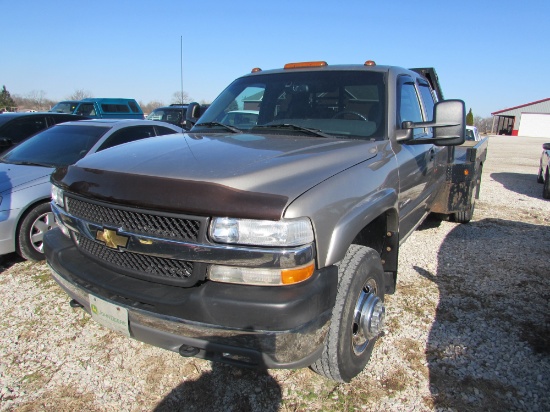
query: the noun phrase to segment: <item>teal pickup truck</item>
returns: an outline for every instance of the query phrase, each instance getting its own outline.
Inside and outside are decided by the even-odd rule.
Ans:
[[[92,118],[105,118],[128,119],[144,119],[144,114],[141,108],[135,99],[119,98],[86,98],[78,101],[72,100],[62,101],[56,104],[49,112],[75,114]]]

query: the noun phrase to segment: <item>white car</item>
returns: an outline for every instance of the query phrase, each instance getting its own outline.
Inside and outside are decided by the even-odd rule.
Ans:
[[[94,119],[61,123],[36,134],[0,156],[0,255],[16,252],[23,258],[31,260],[44,260],[42,240],[45,232],[56,226],[50,206],[51,187],[50,176],[56,167],[70,165],[87,155],[121,144],[145,138],[163,135],[180,133],[182,128],[165,122],[145,120]]]
[[[224,117],[221,122],[221,123],[229,125],[240,128],[248,129],[256,125],[259,114],[259,111],[251,110],[237,110],[233,111],[229,111]]]
[[[466,140],[469,141],[481,141],[481,137],[478,131],[478,129],[474,126],[466,126]]]

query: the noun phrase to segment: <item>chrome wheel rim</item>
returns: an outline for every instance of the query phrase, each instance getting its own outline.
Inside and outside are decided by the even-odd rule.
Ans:
[[[30,243],[35,250],[40,253],[44,253],[44,249],[43,240],[45,233],[50,230],[56,226],[54,215],[52,212],[48,212],[41,215],[33,222],[29,235]]]
[[[355,355],[359,356],[367,349],[369,342],[376,338],[381,332],[383,328],[385,319],[385,308],[383,302],[378,296],[378,286],[375,280],[371,278],[365,283],[360,292],[357,299],[354,310],[354,314],[351,327],[352,339],[352,348]]]

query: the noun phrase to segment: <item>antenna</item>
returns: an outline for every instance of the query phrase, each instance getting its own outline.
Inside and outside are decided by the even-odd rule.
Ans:
[[[183,38],[184,37],[180,36],[180,63],[181,83],[181,94],[180,98],[181,100],[181,104],[185,103],[183,101]]]
[[[183,99],[183,36],[180,35],[180,69],[181,85],[180,104],[182,105],[184,104]],[[186,127],[185,112],[183,105],[181,108],[181,114],[180,127],[184,128],[184,124]]]

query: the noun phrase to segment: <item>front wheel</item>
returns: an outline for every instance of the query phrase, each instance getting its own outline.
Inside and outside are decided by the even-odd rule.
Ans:
[[[348,382],[362,371],[370,358],[377,337],[382,333],[385,317],[384,294],[384,274],[379,255],[372,249],[358,245],[351,245],[346,254],[345,258],[338,264],[339,274],[338,290],[324,349],[320,358],[311,366],[314,371],[335,381]]]
[[[35,261],[44,260],[43,241],[44,234],[51,229],[56,226],[55,219],[49,203],[41,203],[30,209],[21,221],[17,237],[17,251],[19,255],[25,259]]]
[[[542,166],[541,168],[540,166],[539,171],[537,177],[537,183],[544,183],[543,172]]]
[[[543,188],[543,198],[548,199],[550,199],[550,172],[547,168],[545,175],[544,183]]]

